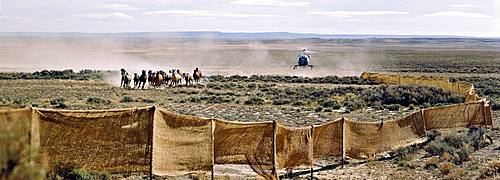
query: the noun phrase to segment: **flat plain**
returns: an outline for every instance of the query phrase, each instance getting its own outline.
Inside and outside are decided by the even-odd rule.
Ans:
[[[292,40],[200,40],[133,38],[116,38],[20,37],[0,37],[0,72],[0,104],[0,108],[7,108],[31,106],[36,107],[74,109],[109,109],[158,105],[178,113],[236,121],[254,122],[275,120],[286,125],[298,127],[322,123],[342,116],[359,121],[381,121],[397,118],[422,108],[452,104],[463,102],[463,97],[435,88],[420,86],[396,85],[383,85],[358,78],[362,71],[368,71],[429,76],[445,76],[456,80],[474,84],[477,92],[490,100],[493,107],[493,127],[480,128],[480,135],[474,130],[460,128],[438,131],[439,137],[424,145],[401,150],[394,156],[385,160],[371,160],[365,163],[353,163],[317,172],[314,176],[321,179],[363,179],[464,178],[468,179],[483,178],[498,178],[500,151],[500,113],[498,106],[500,102],[500,40],[490,39],[360,39],[326,40],[314,39]],[[165,70],[176,68],[189,72],[197,66],[206,74],[201,83],[187,86],[135,89],[119,89],[119,71],[122,67],[132,72],[143,70]],[[28,79],[10,71],[31,73],[45,69],[81,69],[112,69],[101,77],[84,80],[55,78],[40,78]],[[292,70],[296,55],[303,47],[313,51],[313,62],[317,68],[312,70],[304,69]],[[239,167],[217,168],[217,174],[221,177],[237,178],[252,177]],[[449,151],[437,152],[448,144],[451,139],[461,145]],[[333,160],[318,163],[316,168],[337,163]],[[296,173],[297,178],[307,178],[308,174]],[[481,144],[478,148],[472,147],[471,141]],[[464,158],[458,157],[461,153],[466,154]]]

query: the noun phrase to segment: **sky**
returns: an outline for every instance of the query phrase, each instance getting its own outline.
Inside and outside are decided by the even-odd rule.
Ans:
[[[284,32],[307,33],[340,34],[381,34],[404,35],[455,35],[485,37],[500,37],[500,0],[366,0],[84,0],[80,1],[58,0],[0,0],[0,32],[81,32],[88,33],[182,31],[213,31],[236,32]]]

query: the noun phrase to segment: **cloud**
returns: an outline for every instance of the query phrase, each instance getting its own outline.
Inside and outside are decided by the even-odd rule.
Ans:
[[[452,8],[468,8],[477,7],[477,5],[471,4],[457,4],[455,5],[451,5]]]
[[[232,4],[243,5],[263,6],[290,6],[292,7],[305,6],[310,4],[310,2],[304,1],[293,1],[275,0],[235,0],[228,2]]]
[[[101,9],[105,9],[117,11],[126,10],[137,10],[141,8],[138,8],[131,6],[127,4],[106,4],[99,7]]]
[[[357,16],[373,16],[392,15],[401,15],[410,14],[409,12],[395,11],[311,11],[307,13],[311,15],[318,15],[330,17],[345,18],[346,18]]]
[[[486,14],[469,12],[457,11],[441,11],[439,12],[433,13],[421,15],[421,17],[449,17],[468,18],[490,18],[493,17]]]
[[[70,17],[75,19],[94,20],[134,20],[135,18],[127,14],[120,12],[112,12],[110,13],[91,13],[81,14],[71,15]]]
[[[150,15],[148,16],[157,15],[165,15],[183,17],[218,17],[237,18],[241,18],[262,17],[283,17],[278,15],[260,14],[252,14],[240,13],[218,12],[214,11],[196,10],[164,10],[162,11],[156,11],[144,12],[143,15]]]

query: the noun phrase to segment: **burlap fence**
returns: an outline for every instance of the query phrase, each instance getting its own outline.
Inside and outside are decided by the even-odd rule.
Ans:
[[[361,77],[365,79],[370,80],[378,81],[385,84],[406,84],[421,85],[433,87],[441,88],[448,91],[459,94],[465,97],[467,102],[471,102],[478,101],[483,98],[478,97],[475,91],[473,85],[459,82],[450,82],[448,78],[438,77],[414,76],[403,75],[389,74],[378,73],[366,72],[361,73]]]
[[[169,112],[161,108],[157,108],[154,118],[153,141],[153,163],[152,161],[153,174],[164,176],[162,175],[174,176],[199,172],[209,172],[213,170],[213,157],[212,120],[191,116],[181,115]]]
[[[255,123],[231,122],[213,119],[215,126],[214,131],[214,164],[248,164],[256,172],[260,175],[269,179],[276,177],[275,164],[275,149],[274,145],[275,133],[275,123],[271,122]]]
[[[77,167],[87,169],[116,173],[133,172],[149,172],[151,167],[153,114],[156,109],[153,107],[139,108],[118,110],[96,111],[76,111],[60,110],[34,109],[32,123],[33,129],[38,129],[39,133],[39,144],[41,151],[48,159],[50,171],[60,167]]]
[[[373,157],[378,154],[416,143],[421,138],[425,135],[424,120],[421,112],[416,112],[401,119],[377,122],[364,122],[345,120],[344,123],[344,138],[345,156],[358,159],[364,159]]]
[[[474,125],[492,125],[490,108],[481,101],[420,110],[401,119],[378,122],[362,122],[340,119],[323,124],[300,128],[291,128],[272,122],[251,123],[231,122],[176,114],[161,108],[150,107],[116,110],[84,111],[37,109],[0,110],[0,124],[15,121],[25,122],[18,135],[31,138],[31,144],[40,147],[41,152],[48,158],[50,171],[60,167],[75,167],[112,173],[139,172],[171,176],[213,171],[213,164],[247,164],[257,173],[267,179],[277,178],[276,168],[292,169],[301,166],[312,167],[314,159],[332,157],[346,157],[358,159],[371,158],[378,154],[397,149],[421,141],[427,130],[442,128],[467,127]]]
[[[449,82],[445,79],[431,79],[423,77],[415,77],[366,73],[361,77],[379,80],[391,84],[421,84],[438,87],[475,98],[466,103],[420,110],[400,119],[378,122],[353,121],[342,118],[318,125],[300,128],[287,127],[273,122],[243,123],[181,115],[156,107],[149,107],[114,110],[56,110],[33,108],[10,110],[0,110],[0,124],[20,121],[22,128],[16,132],[21,137],[30,138],[30,146],[39,148],[49,162],[49,172],[61,167],[73,167],[113,173],[138,172],[166,176],[177,176],[187,174],[213,172],[214,164],[247,164],[258,174],[267,179],[277,179],[277,168],[293,169],[299,167],[312,167],[315,159],[334,157],[365,159],[421,141],[427,130],[443,128],[466,127],[477,125],[492,125],[491,108],[485,101],[479,101],[471,85]],[[4,130],[0,125],[0,132]]]
[[[298,128],[292,128],[283,126],[278,124],[276,128],[276,149],[277,167],[282,168],[286,168],[288,169],[302,165],[305,165],[312,168],[313,162],[313,146],[312,131],[312,127]]]

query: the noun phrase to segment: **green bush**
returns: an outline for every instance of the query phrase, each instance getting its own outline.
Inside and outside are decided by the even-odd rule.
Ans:
[[[426,136],[427,136],[428,141],[434,141],[437,137],[441,136],[441,133],[438,131],[434,129],[429,131],[428,131]]]
[[[48,70],[36,71],[32,73],[11,72],[9,73],[0,73],[0,79],[66,79],[87,80],[91,80],[102,79],[105,73],[112,73],[111,71],[87,70],[89,69],[82,70],[76,73],[73,70],[70,69],[61,71],[55,70]]]
[[[389,105],[384,105],[384,109],[385,108],[391,111],[398,111],[401,107],[401,105],[397,104],[387,104]]]
[[[111,102],[112,101],[103,98],[91,96],[92,97],[88,97],[87,99],[87,103],[103,104],[110,104]]]
[[[123,96],[120,102],[133,102],[134,100],[132,97],[128,96]]]
[[[315,112],[321,112],[323,109],[323,107],[319,106],[315,108]]]
[[[67,105],[65,103],[65,99],[63,98],[55,98],[50,101],[50,105],[54,105],[57,108],[63,108],[61,109],[67,108]]]
[[[468,161],[470,157],[470,153],[480,148],[487,146],[489,142],[484,139],[484,130],[481,128],[471,127],[468,132],[449,135],[440,138],[436,138],[440,135],[436,135],[436,131],[430,131],[428,134],[428,139],[432,141],[425,146],[424,150],[431,155],[437,155],[442,157],[446,156],[445,160],[454,163],[458,165],[463,163],[464,161]]]
[[[251,97],[244,101],[244,104],[249,105],[259,105],[263,104],[264,101],[265,100],[259,97]]]
[[[291,101],[287,99],[274,99],[272,103],[274,105],[283,105],[291,103]]]
[[[323,107],[325,108],[340,109],[341,107],[341,106],[337,101],[327,100],[328,101],[324,101],[322,104]]]

